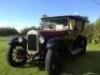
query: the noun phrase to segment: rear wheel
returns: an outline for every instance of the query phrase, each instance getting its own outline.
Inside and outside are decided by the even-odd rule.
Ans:
[[[87,39],[84,37],[81,36],[77,38],[75,43],[74,46],[74,51],[77,56],[77,54],[81,55],[85,55],[86,53],[86,51]]]
[[[45,63],[45,67],[49,75],[59,75],[59,73],[61,65],[60,55],[58,51],[50,50],[48,50],[47,53]]]
[[[8,58],[7,56],[8,60],[8,63],[12,66],[16,67],[23,66],[26,62],[27,60],[26,51],[24,47],[20,45],[10,45],[8,53]]]
[[[85,55],[86,54],[86,50],[87,40],[85,38],[81,40],[80,44],[82,48],[81,52],[80,53],[81,55]]]

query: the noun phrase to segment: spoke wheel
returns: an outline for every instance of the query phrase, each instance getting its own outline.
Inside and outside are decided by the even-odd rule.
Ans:
[[[10,46],[8,53],[8,61],[11,66],[22,66],[26,63],[27,59],[27,58],[26,54],[27,56],[25,48],[21,46],[15,45],[17,46]]]

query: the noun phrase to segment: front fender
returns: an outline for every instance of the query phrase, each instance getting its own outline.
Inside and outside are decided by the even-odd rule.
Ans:
[[[61,38],[57,37],[55,38],[53,38],[48,41],[46,45],[46,47],[47,49],[51,49],[55,50],[53,49],[57,50],[59,50],[57,49],[61,50],[59,49],[63,47],[64,49],[64,42]]]
[[[11,45],[19,45],[26,46],[27,42],[27,41],[24,37],[20,36],[16,36],[17,37],[14,37],[10,40],[8,44]],[[20,37],[22,38],[22,42],[19,42],[18,39]]]

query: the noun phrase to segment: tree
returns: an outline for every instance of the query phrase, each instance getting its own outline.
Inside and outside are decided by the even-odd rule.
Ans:
[[[17,35],[18,33],[18,32],[15,28],[7,27],[1,27],[0,30],[0,36],[8,36]]]
[[[95,43],[100,43],[100,18],[96,20],[94,28],[94,37]]]
[[[26,27],[28,28],[24,28],[21,32],[22,35],[26,35],[29,30],[37,30],[37,28],[35,27]]]
[[[87,24],[86,24],[85,28],[84,33],[87,38],[88,43],[92,43],[94,32],[94,24],[89,24],[91,23]]]

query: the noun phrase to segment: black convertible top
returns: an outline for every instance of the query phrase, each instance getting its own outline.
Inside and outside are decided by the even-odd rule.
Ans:
[[[76,15],[68,15],[64,16],[60,16],[48,17],[42,17],[41,20],[44,21],[54,21],[52,22],[57,21],[64,21],[69,18],[70,19],[80,20],[85,21],[86,19],[87,18],[82,16]]]

